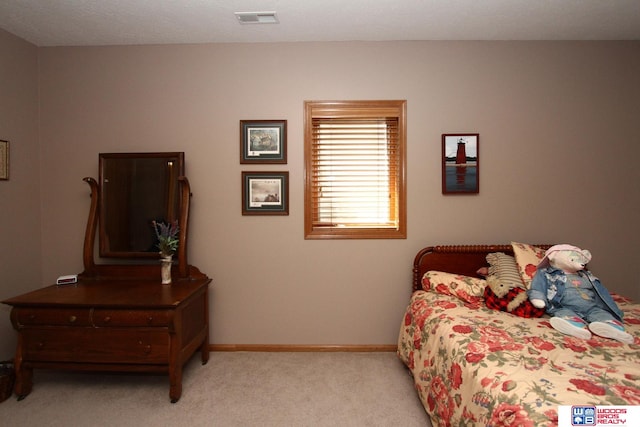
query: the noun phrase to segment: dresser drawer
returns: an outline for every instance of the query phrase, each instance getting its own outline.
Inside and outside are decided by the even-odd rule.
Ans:
[[[47,326],[91,326],[91,314],[90,309],[69,309],[47,308],[14,308],[16,319],[19,325],[28,326],[44,325]]]
[[[122,363],[145,364],[168,364],[170,341],[169,334],[165,331],[141,330],[141,331],[122,329],[68,328],[46,329],[32,328],[22,332],[24,340],[23,357],[25,361],[70,362],[79,363]]]
[[[92,322],[95,327],[159,327],[168,326],[170,322],[172,312],[165,310],[124,310],[102,309],[93,309]]]

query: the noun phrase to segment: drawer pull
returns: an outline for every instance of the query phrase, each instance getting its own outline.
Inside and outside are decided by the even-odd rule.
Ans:
[[[153,317],[149,316],[151,317],[148,317],[148,324],[151,324],[153,321]]]
[[[70,323],[74,323],[77,319],[77,317],[73,315],[69,317],[69,321]]]
[[[150,345],[146,345],[144,348],[144,353],[149,354],[151,351],[151,347]]]
[[[111,321],[111,317],[110,316],[106,316],[104,319],[105,324],[106,323],[109,323]]]
[[[36,319],[36,318],[35,314],[31,314],[27,317],[30,318],[28,319],[32,321]]]

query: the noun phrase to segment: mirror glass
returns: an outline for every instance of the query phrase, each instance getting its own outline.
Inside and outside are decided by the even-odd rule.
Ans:
[[[144,258],[158,258],[157,238],[152,224],[153,220],[167,223],[178,219],[180,202],[178,177],[184,176],[184,152],[168,152],[166,153],[100,153],[99,158],[100,184],[99,233],[99,252],[101,257]]]

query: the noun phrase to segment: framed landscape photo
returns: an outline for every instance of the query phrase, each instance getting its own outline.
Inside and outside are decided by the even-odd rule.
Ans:
[[[240,164],[259,163],[287,164],[287,120],[240,120]]]
[[[9,141],[0,140],[0,180],[9,180]]]
[[[288,172],[242,172],[242,215],[289,215],[289,185],[288,180],[289,176]]]
[[[442,194],[475,194],[479,193],[479,134],[475,133],[459,133],[455,134],[442,134]]]

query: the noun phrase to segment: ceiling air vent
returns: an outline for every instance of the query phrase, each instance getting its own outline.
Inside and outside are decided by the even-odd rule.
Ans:
[[[236,17],[241,24],[274,24],[279,22],[276,15],[276,12],[235,12]]]

